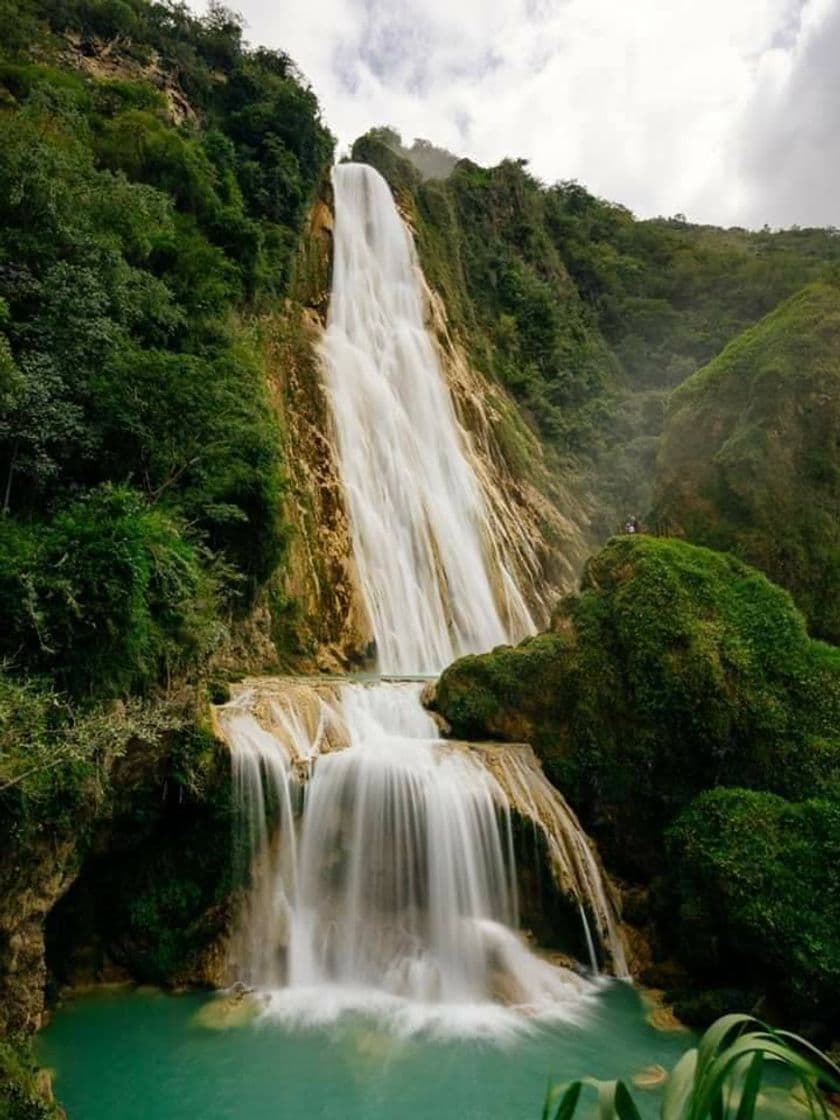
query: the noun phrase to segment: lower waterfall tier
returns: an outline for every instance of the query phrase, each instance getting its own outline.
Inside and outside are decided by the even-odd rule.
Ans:
[[[348,1006],[393,1001],[428,1008],[504,1005],[533,1013],[567,1014],[585,998],[590,985],[573,971],[550,964],[530,950],[518,932],[518,904],[511,821],[512,810],[544,832],[557,887],[579,900],[619,975],[626,970],[612,898],[588,841],[562,797],[548,784],[528,747],[492,749],[442,741],[435,723],[419,702],[422,685],[405,683],[343,684],[259,681],[218,712],[230,748],[238,807],[238,852],[250,864],[250,885],[230,947],[231,978],[271,991],[276,1009],[318,1018]]]

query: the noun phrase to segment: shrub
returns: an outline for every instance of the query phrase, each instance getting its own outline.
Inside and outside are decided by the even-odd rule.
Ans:
[[[812,1023],[835,1017],[840,989],[840,796],[828,796],[792,803],[770,793],[719,788],[700,795],[672,826],[667,838],[672,887],[668,900],[671,935],[700,982],[755,984],[757,979],[768,980],[789,1012]]]
[[[151,685],[162,672],[171,673],[203,652],[214,639],[215,582],[202,562],[202,554],[167,513],[149,506],[140,495],[131,489],[103,486],[62,509],[51,523],[22,526],[10,521],[0,522],[0,600],[9,610],[0,648],[13,664],[33,671],[51,670],[57,682],[77,694],[111,696]]]

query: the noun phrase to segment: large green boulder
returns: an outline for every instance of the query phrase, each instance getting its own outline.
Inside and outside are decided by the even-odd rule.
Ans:
[[[435,704],[460,738],[530,739],[542,757],[548,774],[580,812],[614,870],[646,880],[663,869],[663,832],[700,791],[720,784],[762,789],[796,800],[810,795],[835,772],[840,751],[840,651],[811,639],[790,595],[735,558],[676,540],[629,536],[615,539],[587,565],[580,596],[565,600],[555,616],[553,631],[510,647],[456,661],[440,678]]]
[[[837,1022],[840,997],[840,795],[826,796],[793,804],[770,793],[733,789],[716,789],[702,794],[669,831],[668,844],[671,886],[670,937],[701,986],[764,989],[791,1015],[811,1024]]]
[[[695,542],[735,552],[790,591],[818,637],[840,642],[840,321],[840,283],[820,282],[809,285],[727,346],[717,358],[686,381],[674,394],[658,457],[654,505],[659,523]]]

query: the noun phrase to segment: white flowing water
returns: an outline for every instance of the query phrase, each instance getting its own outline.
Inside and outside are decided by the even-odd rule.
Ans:
[[[486,650],[533,632],[534,626],[522,596],[491,537],[486,505],[465,454],[466,435],[457,423],[453,405],[423,319],[423,289],[413,242],[399,215],[386,182],[371,166],[343,163],[334,169],[335,219],[333,279],[328,325],[322,349],[337,438],[338,459],[353,530],[354,553],[375,639],[379,669],[388,674],[436,674],[461,654]]]
[[[240,825],[238,848],[250,858],[251,886],[230,952],[235,977],[270,991],[274,1011],[311,1020],[330,1019],[347,1006],[384,1008],[407,1028],[441,1019],[472,1031],[494,1030],[517,1009],[568,1017],[578,1013],[591,987],[576,974],[543,961],[519,937],[510,807],[532,819],[549,805],[549,847],[558,884],[588,906],[602,938],[613,936],[612,912],[597,864],[566,802],[546,800],[545,779],[528,779],[514,762],[495,773],[482,751],[441,741],[435,723],[421,705],[419,684],[274,684],[244,694],[220,711],[221,722],[232,752]],[[467,446],[423,320],[423,290],[413,245],[384,180],[370,167],[345,163],[334,169],[335,221],[333,290],[323,355],[357,565],[382,673],[421,676],[438,672],[457,656],[519,639],[534,628],[524,600],[491,535],[484,497],[468,463]]]
[[[331,1019],[347,1008],[376,1008],[405,1030],[432,1024],[471,1032],[507,1029],[519,1011],[568,1019],[581,1011],[590,987],[577,975],[533,955],[517,934],[518,906],[508,796],[479,751],[440,740],[437,727],[420,702],[421,684],[388,682],[286,689],[277,681],[277,695],[266,703],[248,692],[221,710],[221,722],[232,751],[239,801],[242,849],[255,851],[245,911],[230,953],[236,978],[270,991],[274,1013],[312,1023]],[[298,837],[290,835],[289,821],[302,788],[303,804]]]

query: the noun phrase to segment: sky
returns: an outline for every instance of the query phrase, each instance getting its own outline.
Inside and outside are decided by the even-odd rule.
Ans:
[[[324,118],[344,149],[372,125],[393,125],[408,143],[418,136],[489,166],[509,156],[528,159],[532,172],[547,183],[574,178],[596,194],[625,205],[642,217],[683,213],[689,220],[749,226],[840,225],[840,0],[228,0],[244,16],[248,41],[285,50],[297,63],[319,97]]]

